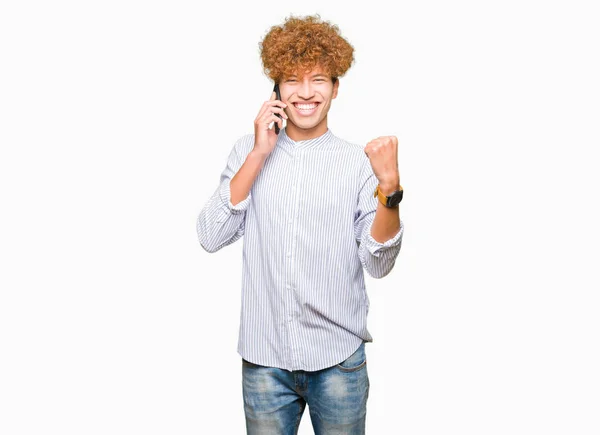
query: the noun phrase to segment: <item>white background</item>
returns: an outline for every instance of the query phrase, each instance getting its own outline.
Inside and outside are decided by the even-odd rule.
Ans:
[[[598,227],[598,169],[600,78],[598,14],[587,1],[436,1],[343,3],[254,1],[243,3],[120,0],[97,2],[3,1],[0,15],[0,434],[245,434],[241,379],[241,359],[236,350],[239,323],[242,240],[212,255],[203,251],[196,237],[195,218],[214,189],[232,146],[240,136],[253,132],[253,119],[273,88],[260,66],[258,43],[270,28],[291,15],[317,14],[336,25],[355,48],[355,64],[342,79],[330,112],[329,128],[342,139],[363,144],[383,134],[399,137],[399,166],[405,194],[400,210],[407,229],[395,268],[385,279],[366,281],[371,303],[368,327],[375,340],[367,346],[370,387],[367,434],[600,434]],[[299,434],[312,434],[307,407]]]

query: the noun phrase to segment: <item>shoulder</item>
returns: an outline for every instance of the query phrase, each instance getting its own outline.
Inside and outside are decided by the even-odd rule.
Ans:
[[[364,149],[366,145],[364,145],[354,142],[346,140],[336,136],[333,136],[333,148],[337,151],[346,154],[361,167],[363,167],[369,161]]]

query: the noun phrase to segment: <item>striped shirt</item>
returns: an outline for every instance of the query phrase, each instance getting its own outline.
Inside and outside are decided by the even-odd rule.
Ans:
[[[197,219],[197,231],[201,246],[208,252],[215,252],[243,237],[242,294],[238,352],[245,360],[260,365],[295,370],[315,371],[336,365],[348,357],[364,342],[374,341],[367,329],[369,302],[364,282],[363,267],[372,277],[381,278],[391,271],[400,250],[404,226],[401,220],[398,233],[384,243],[377,242],[370,233],[378,201],[373,195],[378,183],[363,146],[347,142],[337,137],[329,129],[323,135],[309,140],[295,141],[288,136],[285,128],[280,130],[276,145],[255,180],[247,197],[234,206],[230,200],[230,181],[239,169],[254,146],[254,134],[245,135],[235,143],[221,176],[219,186],[204,206]]]

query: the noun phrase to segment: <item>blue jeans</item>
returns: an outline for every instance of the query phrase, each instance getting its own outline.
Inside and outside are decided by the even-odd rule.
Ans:
[[[369,382],[366,363],[365,344],[364,341],[353,355],[335,366],[316,371],[297,370],[292,372],[278,368],[257,365],[242,359],[242,372],[244,407],[248,435],[296,435],[306,405],[308,404],[311,422],[316,435],[365,435],[366,404],[369,392]]]

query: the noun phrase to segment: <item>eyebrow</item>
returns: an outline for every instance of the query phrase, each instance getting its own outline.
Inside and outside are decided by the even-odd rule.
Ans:
[[[311,76],[310,77],[314,78],[318,77],[322,77],[327,78],[327,75],[322,73],[319,73]],[[294,75],[291,75],[287,78],[297,78],[297,75],[293,74]]]

